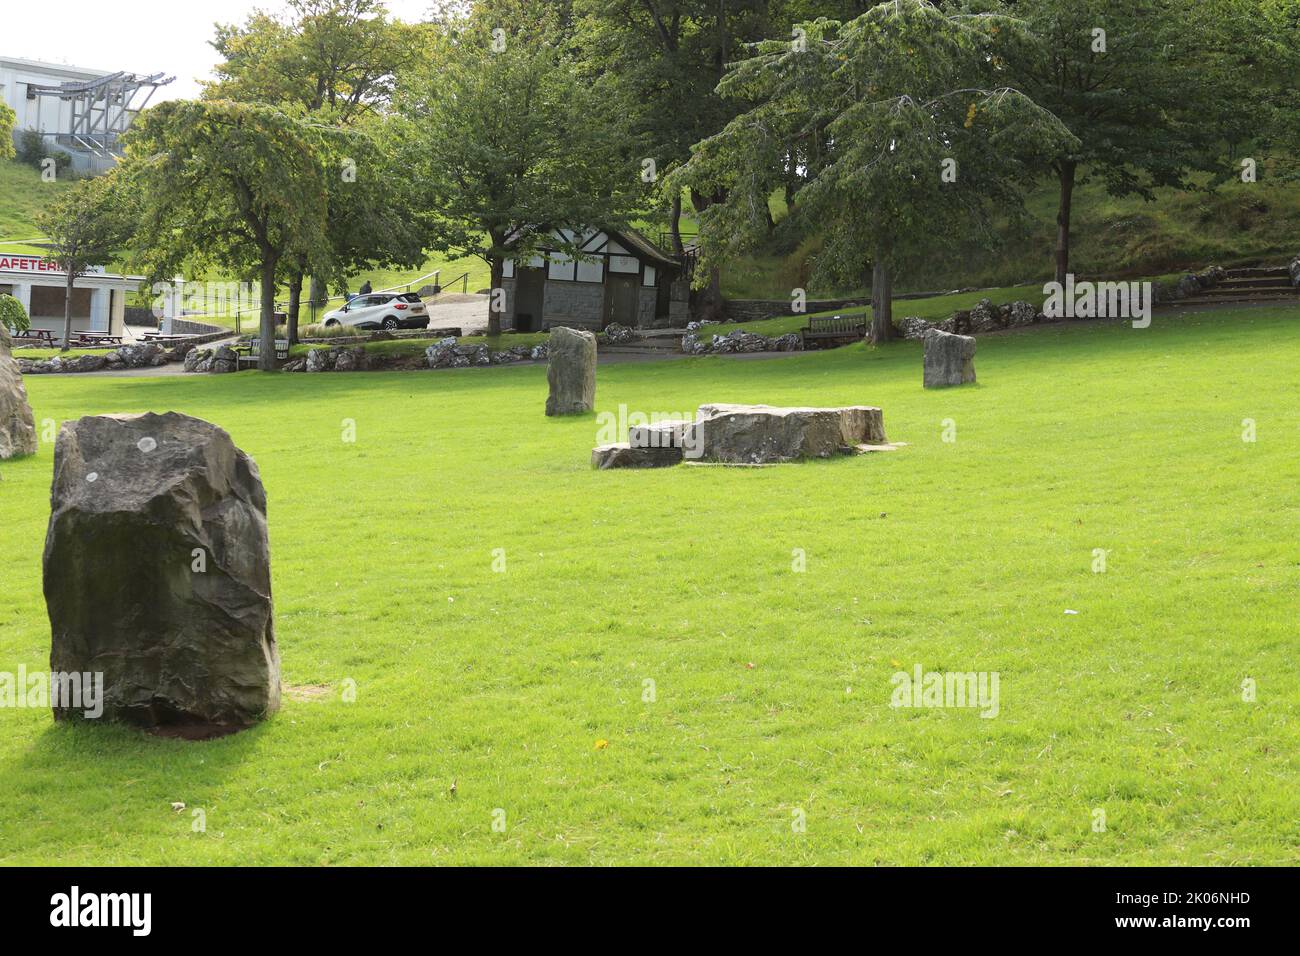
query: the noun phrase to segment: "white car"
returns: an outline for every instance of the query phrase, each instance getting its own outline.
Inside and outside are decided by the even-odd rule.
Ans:
[[[426,328],[429,318],[426,306],[416,293],[380,292],[355,296],[342,307],[326,314],[321,321],[327,326],[344,325],[364,329]]]

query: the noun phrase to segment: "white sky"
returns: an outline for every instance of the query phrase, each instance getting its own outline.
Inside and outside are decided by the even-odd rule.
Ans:
[[[255,8],[280,13],[285,7],[283,0],[61,0],[55,3],[4,0],[3,29],[0,33],[0,55],[113,71],[123,70],[143,75],[161,71],[176,77],[175,82],[158,90],[152,102],[173,98],[193,98],[199,91],[198,79],[207,79],[219,57],[207,43],[214,37],[213,23],[241,23]],[[429,0],[385,0],[390,13],[400,20],[419,21],[431,6]]]

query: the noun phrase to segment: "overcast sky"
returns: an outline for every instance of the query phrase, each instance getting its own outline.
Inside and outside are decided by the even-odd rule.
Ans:
[[[158,91],[154,99],[196,97],[200,80],[208,78],[218,56],[208,43],[214,36],[213,23],[241,22],[256,8],[278,13],[286,7],[282,0],[59,0],[53,3],[4,0],[3,29],[0,33],[0,55],[113,71],[123,70],[144,75],[162,71],[177,78],[173,84]],[[431,5],[429,0],[387,0],[387,7],[396,18],[411,21],[420,20]]]

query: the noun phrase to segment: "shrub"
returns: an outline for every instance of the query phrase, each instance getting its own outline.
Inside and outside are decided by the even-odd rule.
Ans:
[[[30,326],[29,319],[21,303],[14,297],[8,294],[0,293],[0,320],[11,332],[26,331]]]

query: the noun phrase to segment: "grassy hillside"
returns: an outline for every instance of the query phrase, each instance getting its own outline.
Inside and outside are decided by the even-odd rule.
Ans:
[[[1137,197],[1111,198],[1098,183],[1084,183],[1076,188],[1072,224],[1072,267],[1077,275],[1133,276],[1162,274],[1218,264],[1280,263],[1300,253],[1300,184],[1260,182],[1251,185],[1235,182],[1213,192],[1158,191],[1156,200],[1148,203]],[[970,287],[996,287],[1044,281],[1052,276],[1057,194],[1055,183],[1043,181],[1028,195],[1023,223],[1001,222],[998,243],[955,243],[941,249],[925,267],[897,277],[897,291],[939,290]],[[788,255],[762,255],[724,270],[723,289],[728,297],[787,298],[792,288],[803,287],[818,296],[858,294],[862,289],[810,287],[807,276],[821,244],[810,240]]]
[[[37,237],[41,234],[35,223],[36,218],[59,193],[69,186],[65,181],[43,182],[38,171],[31,167],[14,161],[0,161],[0,240],[24,240]],[[29,245],[6,243],[0,246],[0,252],[38,252],[38,248]]]

